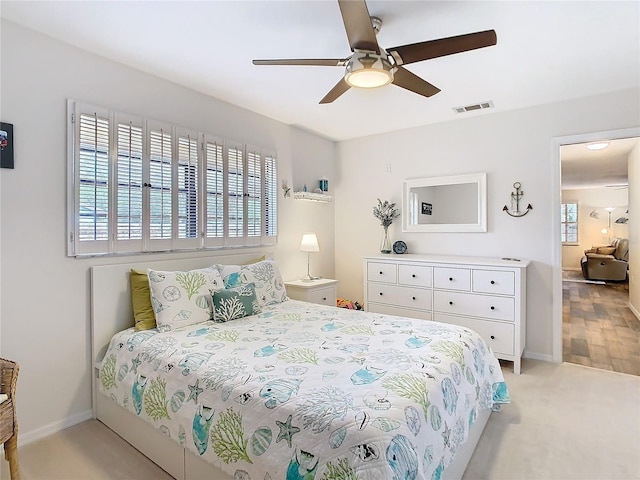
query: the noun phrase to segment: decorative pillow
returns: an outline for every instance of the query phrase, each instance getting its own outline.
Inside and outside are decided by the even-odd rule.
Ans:
[[[599,247],[595,250],[597,254],[609,255],[613,255],[616,249],[616,247],[611,246],[608,246],[604,247]]]
[[[224,281],[225,288],[229,288],[250,283],[254,283],[258,301],[261,306],[265,306],[280,303],[288,299],[282,277],[275,261],[271,260],[266,260],[247,265],[216,265]]]
[[[148,276],[146,272],[138,271],[131,268],[130,273],[131,298],[135,324],[135,331],[141,331],[156,328],[156,323],[155,314],[152,306]]]
[[[151,293],[151,300],[155,315],[158,330],[162,332],[210,320],[212,316],[211,296],[215,291],[224,287],[223,281],[217,268],[209,267],[208,268],[186,271],[160,271],[148,269],[149,284]]]
[[[256,296],[255,285],[250,283],[227,289],[221,289],[214,292],[212,298],[213,302],[214,320],[218,322],[225,322],[239,318],[256,314],[261,312],[261,308]]]

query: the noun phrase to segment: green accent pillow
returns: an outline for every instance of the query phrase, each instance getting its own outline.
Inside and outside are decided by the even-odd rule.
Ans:
[[[131,298],[135,324],[135,331],[141,331],[156,328],[156,320],[152,305],[148,277],[147,273],[131,269],[130,272]]]
[[[218,290],[214,292],[212,297],[213,301],[214,320],[217,322],[225,322],[239,318],[256,314],[261,312],[261,308],[256,296],[255,285],[251,283],[246,284],[231,288]]]

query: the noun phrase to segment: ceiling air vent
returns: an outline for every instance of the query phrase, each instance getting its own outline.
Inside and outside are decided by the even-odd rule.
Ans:
[[[487,101],[485,102],[481,102],[477,104],[474,104],[461,107],[454,107],[453,110],[457,113],[463,113],[471,111],[480,110],[489,108],[493,108],[493,102],[491,101]]]

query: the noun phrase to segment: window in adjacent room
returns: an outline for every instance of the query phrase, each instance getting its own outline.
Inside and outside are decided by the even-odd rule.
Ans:
[[[277,164],[275,155],[269,150],[158,122],[69,101],[68,250],[69,256],[135,252],[187,250],[233,246],[253,246],[274,244],[277,237]]]
[[[563,244],[578,244],[578,203],[561,203],[561,240]]]

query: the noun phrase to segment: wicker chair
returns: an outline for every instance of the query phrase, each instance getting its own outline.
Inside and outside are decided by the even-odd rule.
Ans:
[[[10,474],[11,480],[20,480],[17,447],[18,426],[14,400],[19,368],[18,364],[14,362],[0,358],[0,393],[8,395],[8,399],[0,404],[0,443],[4,443],[5,457],[9,461]]]

